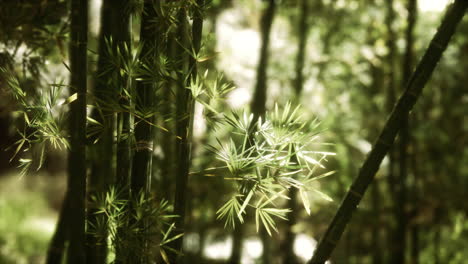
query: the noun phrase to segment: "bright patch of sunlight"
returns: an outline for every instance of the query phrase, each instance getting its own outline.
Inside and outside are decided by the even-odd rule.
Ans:
[[[211,235],[207,235],[207,245],[204,249],[203,255],[210,259],[225,260],[229,258],[232,252],[232,237],[221,239],[216,239]],[[254,264],[256,259],[260,257],[263,251],[263,245],[258,237],[251,237],[243,240],[243,247],[241,261],[244,264]]]
[[[369,142],[363,139],[360,139],[356,141],[354,145],[355,145],[356,149],[357,148],[362,152],[360,153],[366,154],[370,152],[372,148],[372,144]]]
[[[228,9],[219,15],[216,30],[216,50],[219,52],[218,63],[219,68],[223,70],[228,78],[232,79],[238,89],[243,89],[249,91],[256,74],[255,70],[258,59],[258,51],[260,47],[260,37],[257,31],[249,28],[245,28],[241,26],[241,18],[243,17],[240,10],[234,9]],[[229,103],[235,102],[235,105],[238,106],[242,103],[250,101],[251,96],[249,92],[247,96],[243,95],[242,98],[237,97],[228,99]]]
[[[90,17],[90,21],[89,26],[90,24],[90,30],[93,34],[97,35],[99,31],[100,22],[99,24],[100,18],[100,9],[102,5],[102,0],[92,0],[91,2],[90,9],[90,13],[91,13]]]
[[[213,238],[209,239],[210,237],[209,235],[208,237],[208,241],[207,245],[204,249],[203,255],[207,257],[207,258],[214,259],[228,259],[231,254],[232,248],[231,250],[232,244],[232,239],[233,238],[229,237],[223,240],[212,241],[214,240]]]
[[[235,7],[226,10],[219,16],[216,29],[216,49],[218,53],[218,67],[225,73],[228,78],[232,80],[237,88],[229,94],[227,101],[232,108],[239,108],[244,106],[250,102],[252,93],[256,79],[256,72],[259,56],[261,42],[259,29],[256,27],[246,18],[251,10],[245,10],[239,7]],[[290,22],[284,19],[277,18],[274,23],[270,38],[270,53],[274,56],[280,56],[289,58],[295,50],[291,48],[291,44],[289,40],[290,32]],[[290,75],[287,71],[289,65],[283,60],[286,63],[281,63],[271,68],[278,68],[284,75],[282,76],[274,75],[269,82],[269,100],[284,95],[284,80],[279,79]]]
[[[55,230],[56,213],[49,206],[49,201],[45,191],[53,191],[50,185],[46,185],[44,179],[44,175],[34,177],[30,177],[26,180],[13,173],[10,175],[1,175],[0,180],[0,263],[43,263],[43,258],[47,248],[50,237]]]
[[[184,251],[189,252],[195,253],[199,250],[200,244],[199,246],[200,235],[197,233],[189,233],[183,236],[185,237],[183,241],[184,245],[183,244],[184,250]]]
[[[244,240],[243,245],[243,252],[241,260],[242,263],[249,264],[253,264],[255,263],[255,259],[258,259],[261,255],[263,251],[263,247],[262,243],[259,238],[254,237]]]
[[[46,235],[51,236],[55,230],[56,223],[56,219],[51,217],[35,217],[33,218],[27,219],[23,224],[23,228],[44,233]]]
[[[420,0],[418,3],[419,9],[423,12],[434,11],[439,12],[443,11],[450,1],[451,0]]]
[[[317,244],[317,241],[311,237],[307,235],[303,234],[298,234],[294,242],[294,251],[297,256],[305,261],[309,260],[312,256]]]
[[[193,128],[193,134],[196,139],[200,139],[205,135],[206,127],[206,123],[203,111],[205,109],[204,108],[200,103],[196,102],[195,105],[195,110]]]
[[[229,96],[227,99],[228,104],[233,108],[240,108],[246,105],[250,102],[251,98],[251,94],[249,90],[245,87],[238,87],[231,92],[230,91]]]

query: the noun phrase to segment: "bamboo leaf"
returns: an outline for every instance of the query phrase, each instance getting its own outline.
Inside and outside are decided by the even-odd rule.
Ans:
[[[310,203],[307,192],[302,188],[299,188],[300,195],[305,209],[308,215],[310,215],[311,211],[310,210]]]
[[[313,191],[317,193],[322,199],[332,202],[334,200],[326,194],[314,188],[311,188],[311,191]]]
[[[77,93],[74,93],[65,100],[64,104],[69,104],[75,101],[76,99],[77,101],[78,95]]]
[[[237,217],[241,217],[241,216],[245,209],[252,197],[254,193],[255,187],[255,185],[249,192],[242,205],[237,215],[239,216]]]

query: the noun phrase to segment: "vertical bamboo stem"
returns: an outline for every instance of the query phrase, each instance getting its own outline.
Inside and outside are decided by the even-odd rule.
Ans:
[[[69,132],[70,134],[70,146],[68,158],[68,192],[70,196],[69,204],[72,209],[70,212],[70,224],[72,227],[70,231],[70,237],[67,258],[67,263],[72,264],[82,264],[86,262],[85,253],[85,207],[86,185],[86,104],[87,82],[87,45],[88,23],[88,0],[71,0],[71,31],[70,54],[70,68],[71,72],[70,93],[72,95],[77,94],[77,99],[70,103]]]

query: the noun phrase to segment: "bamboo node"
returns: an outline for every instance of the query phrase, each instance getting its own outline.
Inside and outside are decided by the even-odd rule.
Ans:
[[[135,145],[135,149],[137,152],[142,151],[153,151],[153,143],[151,141],[139,140],[141,141],[137,141]]]

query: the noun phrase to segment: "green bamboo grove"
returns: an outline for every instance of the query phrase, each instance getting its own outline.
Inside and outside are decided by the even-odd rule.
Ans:
[[[0,156],[0,263],[94,264],[207,263],[319,264],[324,263],[377,264],[462,263],[468,256],[463,249],[468,241],[467,207],[462,199],[468,179],[466,136],[468,45],[467,0],[453,0],[443,11],[427,11],[437,5],[428,0],[358,0],[232,1],[206,0],[52,0],[44,1],[5,1],[0,4],[0,97],[0,146],[7,154]],[[53,218],[53,228],[40,221]]]

